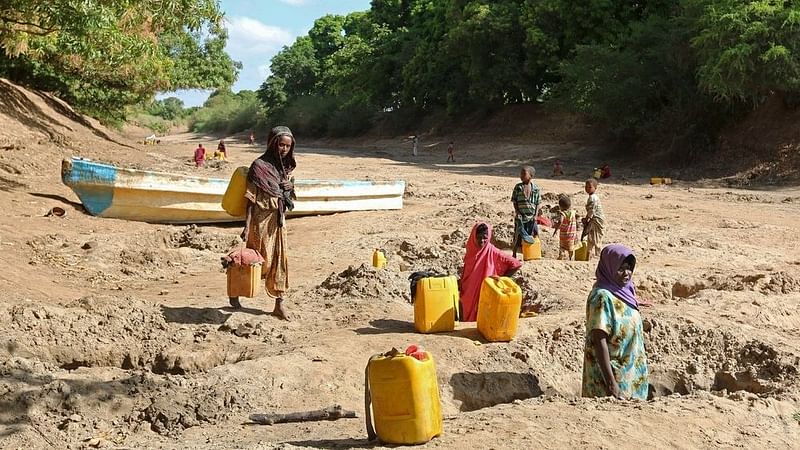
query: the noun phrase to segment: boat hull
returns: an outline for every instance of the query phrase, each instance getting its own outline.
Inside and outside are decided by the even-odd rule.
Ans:
[[[229,182],[225,179],[207,178],[142,170],[121,168],[80,158],[73,158],[62,161],[62,181],[74,191],[90,214],[101,217],[160,223],[186,224],[191,223],[218,223],[242,221],[244,217],[231,216],[221,207],[221,200]],[[353,211],[402,209],[405,185],[403,181],[382,182],[338,180],[297,180],[295,184],[296,201],[294,210],[289,212],[288,216],[317,215]]]

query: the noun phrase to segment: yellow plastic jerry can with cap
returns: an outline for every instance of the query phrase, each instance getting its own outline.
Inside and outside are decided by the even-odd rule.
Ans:
[[[541,241],[539,237],[535,237],[533,243],[528,243],[522,239],[522,248],[523,260],[527,261],[534,260],[538,260],[542,258],[541,245]]]
[[[575,248],[574,253],[574,261],[588,261],[589,251],[588,247],[588,243],[586,240],[582,240]]]
[[[433,277],[423,278],[417,281],[414,304],[414,315],[415,329],[420,333],[433,333],[451,331],[455,330],[455,322],[458,315],[459,295],[458,282],[455,276]]]
[[[488,277],[483,282],[480,293],[477,318],[477,327],[482,336],[490,342],[505,341],[511,341],[516,335],[518,322],[522,301],[522,293],[520,287],[509,277]]]
[[[234,171],[227,188],[223,196],[221,204],[224,210],[233,217],[241,217],[246,214],[247,200],[245,194],[247,187],[247,179],[248,167],[243,166],[238,168]]]
[[[366,378],[366,406],[369,420],[370,401],[375,433],[382,443],[408,445],[423,444],[442,433],[442,414],[435,365],[432,355],[425,351],[423,360],[395,352],[394,356],[378,355],[371,358],[368,364]],[[372,431],[372,424],[368,422],[368,432]]]
[[[374,249],[372,257],[372,264],[374,268],[382,269],[386,267],[387,263],[387,259],[383,250],[379,249]]]

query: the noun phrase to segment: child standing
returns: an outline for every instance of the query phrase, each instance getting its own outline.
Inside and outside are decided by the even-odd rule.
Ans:
[[[587,236],[588,254],[590,256],[594,254],[599,256],[601,250],[604,227],[604,215],[599,196],[596,192],[598,185],[598,180],[591,178],[585,182],[585,192],[589,195],[586,205],[586,211],[587,215],[582,220],[584,227],[583,235]]]
[[[538,230],[536,219],[538,209],[540,201],[540,188],[532,181],[535,174],[535,169],[530,166],[521,167],[520,176],[521,182],[516,185],[513,190],[511,199],[515,210],[515,221],[514,242],[512,248],[513,257],[516,257],[517,250],[521,248],[523,239],[531,243],[533,238],[538,237]]]
[[[571,208],[571,200],[569,196],[562,194],[559,197],[559,221],[555,226],[555,230],[553,234],[559,233],[559,238],[560,250],[558,260],[572,260],[575,249],[575,244],[577,240],[577,212]]]
[[[194,160],[197,168],[198,167],[202,167],[204,166],[205,156],[205,149],[201,143],[197,148],[194,153]]]
[[[224,142],[224,140],[220,140],[219,144],[218,145],[217,150],[218,156],[216,153],[215,156],[220,160],[227,160],[227,153],[226,146]]]
[[[455,142],[451,141],[448,146],[447,150],[448,154],[448,157],[447,162],[455,162],[454,155],[454,143]]]

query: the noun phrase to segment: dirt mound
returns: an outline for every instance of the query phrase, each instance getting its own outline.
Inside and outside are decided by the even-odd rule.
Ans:
[[[508,250],[512,248],[514,237],[514,227],[512,224],[504,223],[500,223],[493,227],[492,242],[497,248]]]
[[[159,433],[175,437],[186,428],[204,424],[213,424],[249,409],[249,395],[228,382],[214,383],[192,379],[165,378],[146,373],[133,374],[118,370],[101,371],[84,369],[82,378],[71,377],[66,372],[40,362],[18,357],[0,360],[0,404],[7,406],[0,410],[0,423],[7,424],[32,423],[43,429],[52,430],[45,438],[50,445],[57,446],[53,438],[67,442],[92,442],[88,446],[99,447],[118,445],[143,426]]]
[[[485,221],[495,226],[507,220],[506,211],[502,211],[498,208],[490,204],[483,202],[473,204],[463,209],[463,225],[471,227],[476,223],[480,221]]]
[[[230,334],[218,331],[211,325],[192,330],[170,324],[159,306],[132,297],[88,296],[62,307],[56,306],[15,305],[4,311],[10,326],[0,331],[0,340],[3,344],[2,354],[9,356],[33,357],[69,370],[85,367],[115,367],[125,369],[143,369],[158,373],[192,373],[203,372],[217,366],[247,360],[263,353],[263,347],[253,344],[237,343]],[[219,312],[217,322],[224,323],[227,316]],[[169,319],[177,320],[174,313]]]
[[[674,393],[686,394],[696,390],[724,390],[732,391],[745,390],[756,394],[777,393],[788,386],[796,384],[798,371],[797,366],[798,358],[791,354],[776,351],[771,345],[754,340],[743,342],[735,332],[716,328],[703,328],[691,323],[652,318],[645,321],[648,360],[651,367],[651,383],[656,395],[668,395]]]
[[[444,244],[449,245],[463,246],[469,236],[468,234],[461,230],[457,229],[450,233],[441,236],[441,239]]]
[[[329,276],[319,285],[317,292],[326,298],[342,298],[373,299],[377,301],[385,300],[404,301],[410,301],[409,281],[405,275],[387,270],[378,270],[363,264],[357,267],[352,266],[340,273],[334,273]]]
[[[45,234],[26,241],[31,250],[28,263],[33,266],[44,265],[58,270],[69,277],[89,280],[92,285],[118,284],[123,279],[137,277],[146,280],[165,279],[173,269],[186,270],[199,260],[210,263],[219,261],[219,257],[240,243],[240,238],[233,233],[208,231],[193,225],[176,230],[166,227],[147,233],[138,233],[110,238],[96,235],[89,239],[82,237],[69,237],[63,233]]]
[[[661,302],[673,298],[673,288],[674,284],[671,280],[659,275],[651,273],[639,273],[637,277],[636,285],[637,295],[643,299],[657,301]]]
[[[206,385],[201,383],[189,381],[188,383],[165,383],[151,390],[149,395],[151,402],[140,414],[137,418],[150,424],[152,430],[161,434],[177,437],[184,429],[204,424],[213,424],[231,417],[233,413],[242,411],[248,407],[246,397],[231,385]]]
[[[177,248],[189,247],[196,250],[207,251],[211,251],[217,253],[226,253],[232,248],[242,242],[239,236],[233,233],[229,234],[214,233],[206,231],[202,228],[195,225],[189,225],[171,235],[169,241],[172,247]]]
[[[672,297],[688,298],[706,289],[710,289],[722,291],[754,291],[765,295],[778,294],[787,294],[800,292],[800,279],[784,271],[766,273],[758,273],[743,275],[707,275],[703,277],[676,281],[672,287]]]
[[[455,237],[460,237],[460,232],[452,232],[442,244],[427,245],[421,242],[415,243],[408,241],[388,242],[386,248],[390,250],[392,255],[400,260],[398,266],[402,272],[430,271],[445,274],[458,275],[463,262],[463,240],[459,242]]]

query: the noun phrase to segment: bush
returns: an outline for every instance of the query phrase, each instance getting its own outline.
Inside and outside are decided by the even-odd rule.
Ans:
[[[333,136],[353,136],[365,132],[373,125],[375,108],[368,105],[360,104],[350,104],[334,112],[330,117],[328,121],[328,133]]]
[[[245,90],[235,94],[229,91],[217,91],[211,95],[202,108],[197,109],[192,115],[190,121],[190,129],[195,132],[225,133],[229,134],[243,131],[254,128],[264,115],[262,107],[254,92]]]
[[[336,111],[337,103],[333,97],[323,96],[302,96],[287,104],[286,107],[271,116],[276,124],[279,122],[288,126],[296,132],[312,136],[320,136],[327,133],[330,119]]]

